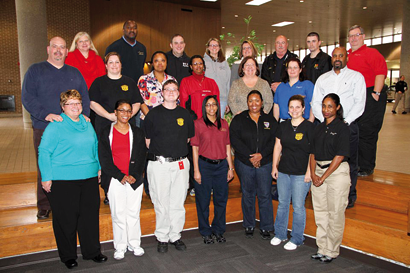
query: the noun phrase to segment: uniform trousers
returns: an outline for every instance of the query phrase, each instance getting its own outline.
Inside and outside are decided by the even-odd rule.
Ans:
[[[195,195],[198,220],[199,231],[202,236],[207,236],[213,234],[224,234],[226,229],[226,208],[228,197],[228,181],[227,183],[228,164],[226,160],[222,161],[220,164],[213,164],[205,161],[200,158],[198,159],[200,174],[201,172],[201,184],[195,183]],[[209,220],[209,208],[211,197],[211,192],[213,188],[214,217],[212,223],[212,227],[210,227]]]
[[[396,92],[395,97],[395,103],[392,110],[395,111],[397,107],[398,106],[400,101],[402,101],[402,108],[403,110],[401,111],[405,111],[405,93],[400,92]]]
[[[345,221],[345,212],[348,202],[348,198],[350,183],[349,166],[347,162],[342,162],[338,168],[327,178],[321,186],[317,187],[312,184],[311,188],[312,194],[312,200],[316,225],[317,226],[316,237],[316,243],[318,247],[318,253],[328,256],[335,259],[339,254],[340,246],[343,236]],[[316,166],[316,175],[322,176],[326,170]],[[330,161],[317,161],[321,165],[325,165],[330,163]]]
[[[35,152],[36,157],[37,173],[37,206],[38,210],[50,210],[50,204],[45,192],[42,187],[41,180],[41,173],[39,169],[38,162],[38,148],[40,144],[42,135],[43,135],[44,131],[43,129],[39,129],[33,128],[33,141]]]
[[[350,135],[349,139],[350,145],[350,156],[347,161],[349,165],[350,173],[351,184],[349,192],[349,199],[353,202],[355,202],[357,198],[357,193],[356,189],[358,174],[358,160],[359,138],[359,129],[357,123],[358,122],[353,122],[349,125]]]
[[[77,259],[77,231],[81,247],[81,251],[84,259],[91,259],[100,254],[99,227],[99,214],[100,200],[98,178],[94,177],[89,179],[79,180],[56,180],[52,181],[51,192],[47,194],[53,213],[53,228],[60,258],[63,263],[71,259]]]
[[[108,192],[109,203],[111,212],[113,229],[113,234],[114,248],[117,250],[126,250],[127,246],[133,249],[140,248],[141,240],[141,236],[140,213],[143,189],[142,183],[135,191],[128,182],[123,185],[116,179],[112,177]]]
[[[158,161],[149,161],[148,163],[147,172],[149,184],[149,191],[156,215],[156,229],[154,234],[159,242],[175,242],[181,238],[181,232],[183,229],[185,221],[185,212],[184,203],[186,199],[189,181],[189,171],[190,167],[189,160],[186,158],[179,161],[162,163]]]
[[[375,169],[378,134],[382,127],[386,106],[387,96],[386,92],[382,92],[379,97],[378,101],[374,100],[372,94],[374,87],[367,87],[367,95],[364,113],[362,115],[358,120],[359,130],[359,170],[364,171],[370,171]]]

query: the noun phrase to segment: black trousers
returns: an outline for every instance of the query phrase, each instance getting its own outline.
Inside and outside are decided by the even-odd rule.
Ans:
[[[355,202],[357,198],[357,194],[356,189],[358,174],[358,159],[359,137],[359,130],[357,122],[353,122],[349,125],[350,135],[350,156],[348,160],[348,162],[350,170],[351,186],[350,185],[349,200]]]
[[[387,96],[386,92],[382,92],[380,96],[378,101],[374,100],[372,94],[374,87],[367,87],[366,103],[365,108],[363,115],[358,119],[359,131],[359,170],[369,171],[375,168],[378,134],[381,129],[383,123],[384,115],[386,107]]]
[[[100,200],[98,178],[94,177],[89,179],[79,180],[53,180],[51,188],[51,192],[47,194],[53,213],[53,227],[59,254],[61,261],[65,262],[71,259],[77,259],[77,231],[81,247],[81,251],[84,259],[91,259],[100,254],[99,227],[99,214]]]
[[[50,210],[50,204],[48,198],[47,200],[46,192],[43,190],[41,182],[41,175],[38,164],[38,148],[40,144],[42,135],[43,135],[44,131],[43,129],[39,129],[33,128],[33,140],[36,158],[37,172],[37,208],[40,210]]]

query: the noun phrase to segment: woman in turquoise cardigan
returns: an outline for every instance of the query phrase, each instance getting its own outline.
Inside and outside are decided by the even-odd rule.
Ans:
[[[50,123],[45,130],[39,148],[39,164],[42,180],[42,186],[45,191],[50,202],[53,215],[53,227],[59,254],[61,261],[70,269],[77,266],[77,231],[80,243],[83,259],[89,259],[99,263],[107,261],[107,257],[101,254],[99,238],[99,211],[100,201],[98,176],[100,168],[98,157],[98,145],[97,138],[91,123],[87,121],[82,114],[82,101],[81,96],[77,90],[68,90],[60,95],[60,102],[63,112],[61,116],[63,120],[59,122],[55,121]]]

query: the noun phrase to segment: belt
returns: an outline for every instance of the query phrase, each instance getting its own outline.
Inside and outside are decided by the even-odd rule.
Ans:
[[[319,166],[321,169],[325,169],[329,167],[330,166],[330,162],[329,164],[321,165],[318,163],[316,163],[318,167]]]
[[[160,163],[169,162],[173,162],[182,160],[186,158],[186,156],[180,157],[169,157],[159,156],[152,154],[148,154],[148,160],[155,161],[159,161]]]
[[[212,164],[219,164],[225,160],[226,159],[221,159],[215,160],[209,159],[201,155],[199,155],[199,159],[200,158],[205,161]]]

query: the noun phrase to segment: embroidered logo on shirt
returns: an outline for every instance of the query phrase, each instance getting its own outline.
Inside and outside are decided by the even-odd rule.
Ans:
[[[271,129],[269,127],[270,123],[268,122],[264,122],[265,129]]]
[[[144,52],[140,51],[138,51],[138,54],[142,56],[144,55]]]
[[[337,135],[337,133],[335,132],[330,132],[331,135]]]
[[[121,88],[123,91],[128,91],[129,90],[128,85],[122,85]]]
[[[315,64],[314,67],[314,69],[318,69],[318,64]]]
[[[184,119],[183,118],[179,118],[177,119],[177,123],[179,126],[183,126],[184,124]]]
[[[183,67],[189,67],[188,63],[183,62],[183,64],[182,62]]]
[[[301,141],[303,137],[303,133],[297,133],[296,132],[295,139],[299,141],[300,139]]]

